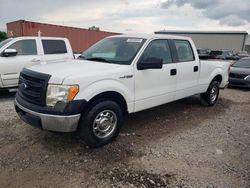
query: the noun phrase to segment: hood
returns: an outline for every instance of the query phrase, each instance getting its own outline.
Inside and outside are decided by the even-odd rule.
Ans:
[[[250,76],[250,68],[245,68],[235,67],[231,66],[230,69],[230,73],[235,73],[247,75],[248,73]]]
[[[56,63],[44,64],[42,63],[38,65],[33,66],[29,68],[30,70],[38,72],[47,74],[52,75],[50,81],[48,82],[52,83],[61,84],[65,78],[72,76],[78,75],[90,76],[97,75],[101,73],[106,70],[112,70],[117,68],[121,66],[120,65],[107,63],[83,60],[71,60],[71,61]]]

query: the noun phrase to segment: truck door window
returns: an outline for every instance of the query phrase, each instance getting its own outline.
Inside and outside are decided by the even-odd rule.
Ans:
[[[150,43],[145,50],[142,55],[139,61],[142,61],[148,58],[159,58],[163,60],[163,64],[166,64],[174,62],[172,60],[170,48],[167,40],[155,40],[151,42]]]
[[[67,53],[66,45],[64,41],[62,40],[42,40],[43,50],[44,48],[44,54],[60,54]]]
[[[37,51],[36,40],[32,39],[28,39],[26,40],[21,40],[14,43],[7,48],[10,49],[16,49],[18,53],[16,54],[20,56],[23,55],[37,55]]]
[[[178,56],[178,58],[179,62],[194,61],[195,58],[194,57],[193,51],[191,46],[189,42],[190,41],[184,40],[174,40],[174,41],[176,48]]]

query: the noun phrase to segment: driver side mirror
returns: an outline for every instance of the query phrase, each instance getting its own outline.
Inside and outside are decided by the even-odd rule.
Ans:
[[[163,59],[151,57],[152,58],[147,58],[144,60],[138,62],[137,64],[137,68],[138,70],[153,69],[162,69],[163,63]]]
[[[11,57],[16,56],[18,52],[17,51],[16,49],[6,49],[2,52],[2,56],[5,57]]]

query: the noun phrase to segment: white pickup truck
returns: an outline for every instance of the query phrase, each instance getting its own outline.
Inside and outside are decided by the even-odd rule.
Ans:
[[[118,135],[123,123],[124,114],[137,112],[196,94],[201,94],[202,99],[206,102],[207,106],[212,106],[216,103],[219,93],[219,89],[227,86],[228,82],[228,75],[230,63],[223,61],[200,61],[194,43],[190,38],[177,36],[163,35],[151,35],[147,36],[137,35],[121,35],[105,38],[97,43],[84,52],[79,58],[71,63],[66,62],[58,64],[38,65],[23,70],[20,75],[19,86],[15,101],[15,105],[16,111],[22,120],[32,125],[40,128],[46,130],[66,132],[78,131],[80,139],[91,147],[97,147],[108,143]]]
[[[52,63],[64,60],[65,61],[70,60],[68,59],[73,59],[73,54],[70,43],[69,43],[68,39],[64,38],[48,37],[18,37],[16,38],[10,38],[5,40],[0,43],[0,88],[6,88],[10,89],[10,88],[18,86],[18,78],[20,73],[24,67],[30,67],[30,66],[42,63]]]

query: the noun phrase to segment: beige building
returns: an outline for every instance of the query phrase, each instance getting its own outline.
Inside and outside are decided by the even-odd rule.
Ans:
[[[164,30],[155,32],[157,34],[167,34],[176,35],[187,36],[192,38],[197,48],[207,48],[216,50],[223,49],[229,49],[234,51],[235,52],[241,51],[245,49],[245,44],[248,33],[245,31],[173,31]]]
[[[248,35],[245,43],[245,51],[247,51],[250,55],[250,35]]]

